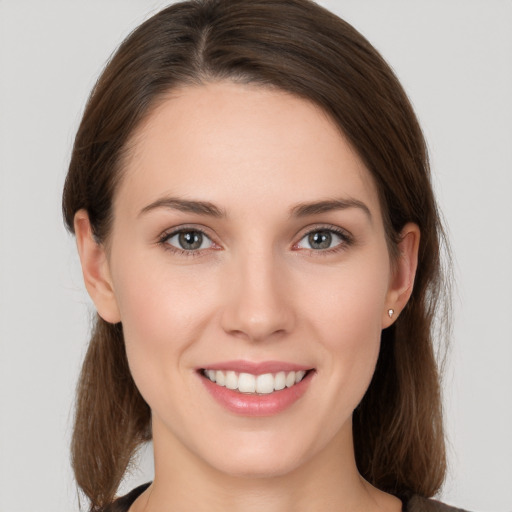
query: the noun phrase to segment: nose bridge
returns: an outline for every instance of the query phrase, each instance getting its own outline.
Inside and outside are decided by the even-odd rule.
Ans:
[[[284,266],[278,255],[269,247],[264,248],[252,246],[240,250],[230,266],[230,292],[223,316],[223,326],[225,331],[255,341],[262,340],[278,333],[282,334],[291,330],[294,322],[294,317],[289,296],[286,292],[286,279]]]

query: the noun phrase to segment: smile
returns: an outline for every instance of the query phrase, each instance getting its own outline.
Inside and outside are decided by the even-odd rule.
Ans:
[[[304,370],[272,373],[266,373],[258,375],[244,372],[239,373],[231,370],[224,370],[202,369],[202,375],[217,385],[240,393],[257,394],[268,394],[288,388],[290,388],[301,382],[308,372]]]
[[[315,369],[300,365],[276,361],[272,362],[254,363],[243,361],[232,361],[199,368],[197,372],[207,392],[222,408],[237,415],[257,417],[270,416],[281,413],[290,408],[307,392],[316,373]]]

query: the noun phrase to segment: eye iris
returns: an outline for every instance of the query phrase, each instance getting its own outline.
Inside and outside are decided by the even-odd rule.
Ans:
[[[310,245],[313,249],[325,249],[330,247],[332,242],[332,234],[328,231],[319,231],[312,233],[308,236],[308,240]]]
[[[200,232],[194,231],[187,231],[179,233],[179,243],[182,248],[188,250],[195,250],[200,248],[202,244],[203,240],[203,236]]]

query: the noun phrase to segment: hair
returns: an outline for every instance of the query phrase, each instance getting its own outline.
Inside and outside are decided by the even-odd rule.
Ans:
[[[113,199],[123,174],[123,164],[133,132],[173,88],[225,80],[280,89],[317,104],[333,119],[365,164],[377,185],[391,257],[396,259],[401,230],[407,222],[417,223],[421,232],[417,272],[412,297],[393,325],[382,332],[381,350],[373,379],[353,418],[354,442],[357,466],[362,476],[375,486],[398,497],[412,492],[428,497],[439,491],[446,469],[439,375],[434,344],[434,322],[445,291],[440,253],[444,236],[432,189],[426,144],[409,100],[394,73],[371,44],[349,24],[310,0],[192,0],[173,4],[144,22],[127,37],[109,62],[92,91],[77,133],[63,193],[63,215],[69,231],[73,231],[74,214],[82,208],[88,212],[94,236],[99,244],[107,243],[111,226]],[[138,446],[151,439],[151,413],[131,377],[125,352],[122,324],[111,325],[98,316],[79,379],[72,446],[72,463],[77,483],[90,501],[90,511],[97,511],[111,502]]]

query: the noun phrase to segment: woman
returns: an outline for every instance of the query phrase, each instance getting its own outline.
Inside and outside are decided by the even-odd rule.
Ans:
[[[120,47],[94,88],[77,135],[63,197],[64,216],[77,241],[86,286],[99,313],[80,379],[72,452],[76,480],[95,510],[163,511],[168,510],[448,510],[446,506],[427,500],[441,487],[446,469],[438,377],[430,332],[442,288],[439,248],[442,232],[432,192],[424,139],[407,97],[389,67],[370,44],[349,25],[309,0],[204,0],[174,4],[139,26]],[[156,475],[153,482],[114,502],[116,490],[138,446],[153,439]]]

